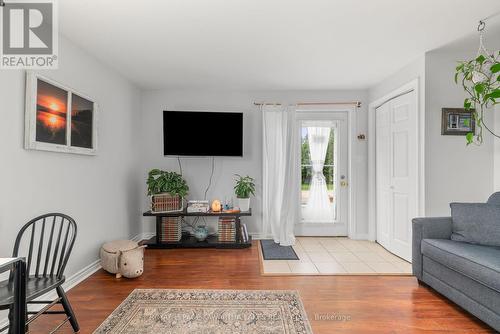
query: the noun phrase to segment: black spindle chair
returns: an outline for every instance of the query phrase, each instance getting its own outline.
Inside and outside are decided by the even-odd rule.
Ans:
[[[73,218],[59,213],[50,213],[35,218],[22,227],[16,239],[13,252],[13,257],[22,256],[26,258],[26,270],[27,274],[26,287],[26,304],[39,304],[46,305],[39,311],[26,311],[31,316],[26,321],[27,326],[42,314],[66,314],[66,319],[53,330],[56,331],[69,321],[74,331],[79,332],[79,325],[62,285],[65,280],[64,272],[74,244],[77,232],[77,226]],[[8,281],[0,282],[0,310],[9,308],[9,323],[13,322],[13,282],[11,277]],[[48,301],[36,299],[55,289],[58,297],[54,300]],[[64,311],[53,311],[48,309],[57,304],[61,304]],[[12,333],[12,326],[9,326],[9,334]]]

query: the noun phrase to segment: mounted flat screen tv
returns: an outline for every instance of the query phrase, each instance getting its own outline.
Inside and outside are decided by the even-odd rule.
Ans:
[[[243,154],[243,114],[230,112],[209,112],[187,111],[163,111],[163,118],[164,150],[164,155],[183,156],[236,156],[241,157]]]

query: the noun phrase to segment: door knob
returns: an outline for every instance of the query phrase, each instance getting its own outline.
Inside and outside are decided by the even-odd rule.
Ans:
[[[347,181],[341,181],[340,184],[341,187],[347,187],[348,184]]]

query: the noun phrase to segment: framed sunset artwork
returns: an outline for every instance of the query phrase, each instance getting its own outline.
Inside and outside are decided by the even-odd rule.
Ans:
[[[93,99],[70,88],[33,72],[28,72],[26,84],[25,138],[25,148],[29,149],[71,153],[93,155],[97,153],[97,121],[98,105]]]

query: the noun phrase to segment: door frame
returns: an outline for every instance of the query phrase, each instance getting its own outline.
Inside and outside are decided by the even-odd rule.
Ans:
[[[415,92],[415,109],[417,113],[418,124],[417,125],[418,151],[418,182],[417,192],[418,206],[418,216],[424,216],[425,212],[425,117],[424,101],[421,97],[420,83],[421,78],[416,78],[394,90],[380,98],[370,103],[368,109],[368,135],[371,140],[368,140],[368,211],[369,241],[376,241],[377,221],[376,196],[376,138],[375,113],[377,108],[389,101],[397,97],[413,91]]]
[[[324,119],[331,119],[332,114],[346,115],[347,123],[347,170],[346,172],[348,181],[347,194],[347,217],[346,221],[347,227],[347,237],[354,239],[358,239],[356,232],[356,226],[357,222],[356,217],[356,209],[355,204],[357,165],[352,163],[353,158],[356,154],[355,149],[355,139],[354,137],[357,131],[356,122],[358,107],[350,105],[338,106],[327,105],[323,106],[315,105],[317,106],[300,106],[296,111],[296,122],[306,119],[309,117],[324,117]],[[300,178],[300,167],[298,177]],[[299,196],[296,201],[300,201]],[[297,157],[301,157],[299,153]]]

